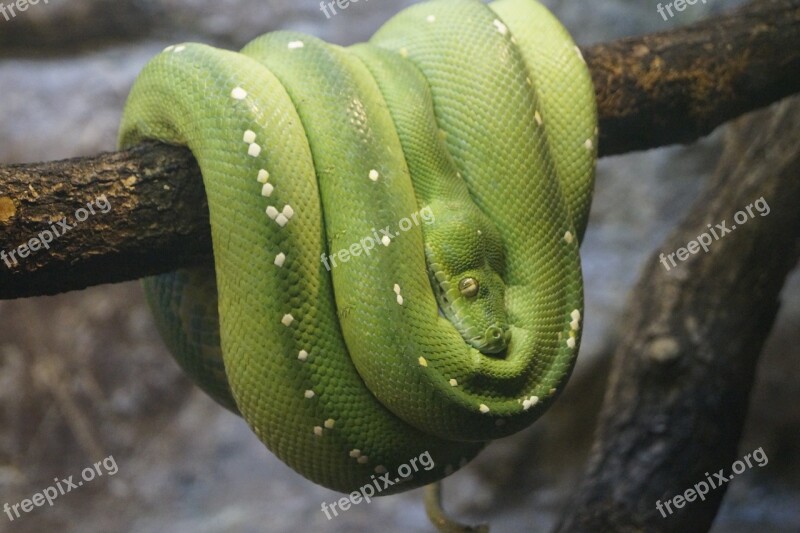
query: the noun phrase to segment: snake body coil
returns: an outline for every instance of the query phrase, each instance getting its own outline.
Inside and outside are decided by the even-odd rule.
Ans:
[[[597,135],[594,96],[586,65],[568,34],[548,11],[534,0],[499,0],[487,6],[475,0],[436,0],[412,6],[385,24],[369,42],[344,49],[292,31],[266,34],[236,53],[197,44],[172,45],[146,65],[131,91],[118,141],[123,148],[149,138],[189,147],[201,167],[210,213],[215,267],[180,271],[144,281],[163,338],[188,374],[220,403],[241,414],[261,440],[284,462],[312,481],[348,493],[428,451],[435,465],[389,487],[382,494],[413,488],[447,476],[474,457],[489,440],[508,435],[532,423],[564,387],[581,342],[582,284],[578,246],[585,228],[592,189]]]

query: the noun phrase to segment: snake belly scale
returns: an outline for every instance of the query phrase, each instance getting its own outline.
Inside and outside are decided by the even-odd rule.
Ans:
[[[585,229],[593,184],[597,137],[594,91],[580,52],[559,22],[535,0],[435,0],[412,6],[391,19],[366,43],[344,48],[295,32],[275,32],[259,37],[237,53],[191,42],[170,47],[149,62],[134,84],[123,117],[118,144],[123,148],[150,139],[189,147],[200,165],[209,205],[214,265],[150,277],[143,283],[159,329],[172,353],[191,378],[221,404],[241,415],[270,450],[301,475],[333,489],[348,493],[428,451],[435,466],[395,481],[380,494],[406,490],[441,479],[468,463],[489,441],[528,427],[551,403],[568,380],[580,344],[583,299],[579,244]],[[350,248],[379,228],[396,227],[400,219],[425,211],[432,221],[384,237],[369,254],[356,254],[332,268],[319,258]]]

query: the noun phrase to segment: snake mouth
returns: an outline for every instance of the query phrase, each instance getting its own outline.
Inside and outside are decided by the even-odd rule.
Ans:
[[[468,341],[471,345],[482,353],[491,355],[500,353],[507,348],[510,336],[509,331],[497,326],[489,326],[483,334],[473,337]]]

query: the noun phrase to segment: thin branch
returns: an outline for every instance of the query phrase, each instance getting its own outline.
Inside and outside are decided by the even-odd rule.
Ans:
[[[210,261],[211,253],[207,208],[199,172],[191,154],[184,149],[148,143],[127,151],[58,162],[0,166],[0,252],[15,253],[15,261],[0,260],[0,299],[58,293],[103,283],[125,281]],[[676,30],[588,47],[583,50],[595,84],[600,118],[600,151],[604,156],[694,140],[736,116],[800,91],[800,0],[761,0],[723,17]],[[49,244],[49,248],[20,258],[19,246],[25,245],[63,217],[73,217],[76,210],[105,193],[112,207],[108,214],[92,216]]]
[[[678,228],[650,259],[630,299],[626,331],[615,354],[589,469],[558,531],[708,531],[728,486],[710,487],[707,478],[721,482],[714,474],[722,469],[726,479],[735,460],[741,458],[737,450],[759,355],[779,307],[778,297],[787,275],[796,266],[800,252],[800,151],[800,99],[795,98],[737,122],[727,138],[726,149],[712,181]],[[685,495],[690,488],[696,492],[676,507],[673,497]],[[698,244],[703,234],[709,250],[706,254]],[[694,240],[697,254],[689,253]],[[705,491],[703,500],[696,491]],[[690,258],[682,263],[681,254]]]

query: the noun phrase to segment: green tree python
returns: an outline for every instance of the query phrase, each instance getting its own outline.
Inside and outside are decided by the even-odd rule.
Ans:
[[[133,85],[122,121],[118,144],[124,148],[148,139],[189,147],[199,164],[208,200],[214,267],[183,270],[143,281],[162,337],[187,374],[217,401],[242,416],[263,443],[292,469],[318,484],[347,493],[381,477],[394,482],[381,495],[435,482],[467,464],[490,440],[509,435],[533,423],[563,389],[574,364],[581,337],[583,295],[579,248],[591,201],[597,140],[595,100],[589,73],[578,48],[554,16],[534,0],[434,0],[412,6],[393,17],[366,43],[343,48],[300,33],[280,31],[258,37],[238,53],[192,43],[170,46],[148,63]],[[397,480],[398,467],[428,451],[436,466]],[[419,221],[398,231],[403,219]]]

